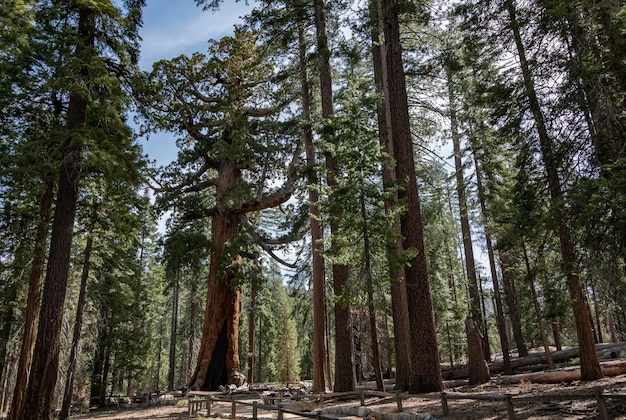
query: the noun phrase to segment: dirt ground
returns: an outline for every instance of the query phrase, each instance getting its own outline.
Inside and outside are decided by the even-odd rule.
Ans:
[[[592,397],[595,389],[601,388],[604,394],[626,394],[626,375],[589,382],[576,381],[552,385],[528,383],[512,385],[499,385],[496,380],[477,387],[461,386],[445,389],[446,393],[451,396],[465,394],[488,396],[502,396],[511,393],[516,419],[547,419],[554,420],[571,419],[575,420],[590,419],[597,419],[599,414],[596,399]],[[426,397],[421,395],[402,400],[403,412],[430,413],[433,417],[457,420],[480,419],[508,419],[506,404],[502,401],[493,402],[485,401],[448,399],[449,415],[444,417],[439,393]],[[145,407],[110,409],[72,416],[73,419],[97,419],[106,420],[141,419],[186,419],[188,410],[186,406],[162,405],[147,408]],[[626,420],[626,398],[605,398],[610,418]],[[378,412],[397,413],[397,406],[395,401],[388,399],[368,398],[365,405]],[[211,411],[222,417],[230,417],[230,403],[217,403]],[[590,395],[590,399],[582,401],[562,399],[569,395],[582,393]],[[358,406],[360,401],[330,401],[326,405]],[[251,418],[251,408],[242,407],[237,409],[238,418]],[[515,399],[540,396],[556,396],[556,399],[528,401]],[[276,418],[276,413],[258,413],[264,417]],[[284,418],[294,419],[299,417],[290,415]]]

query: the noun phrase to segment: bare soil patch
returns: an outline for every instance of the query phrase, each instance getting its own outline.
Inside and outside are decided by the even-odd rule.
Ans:
[[[598,418],[599,413],[594,393],[595,389],[602,389],[605,394],[626,394],[626,374],[589,382],[575,381],[556,384],[538,384],[527,382],[509,385],[499,384],[497,378],[486,384],[479,386],[464,385],[446,389],[447,395],[503,396],[507,394],[511,395],[517,419],[581,420]],[[429,413],[435,417],[456,420],[479,419],[494,420],[508,418],[506,403],[502,402],[448,399],[449,416],[444,417],[439,394],[409,396],[402,401],[403,412]],[[168,405],[144,407],[126,408],[115,408],[74,416],[73,419],[121,420],[126,419],[187,419],[187,407]],[[626,399],[606,398],[606,403],[611,419],[626,420]],[[391,399],[368,398],[365,405],[372,409],[386,413],[397,413],[397,403]],[[212,412],[222,417],[230,417],[230,403],[217,403]],[[349,401],[326,401],[325,406],[334,405],[357,406],[360,402],[356,399]],[[567,395],[577,395],[582,393],[590,395],[588,400],[567,400]],[[242,418],[250,418],[250,408],[237,408],[238,414]],[[276,414],[263,413],[263,417],[271,417],[276,418]],[[545,395],[557,397],[550,400],[541,400]],[[298,418],[289,414],[288,418]]]

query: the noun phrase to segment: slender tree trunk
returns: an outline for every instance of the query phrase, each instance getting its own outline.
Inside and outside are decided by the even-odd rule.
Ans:
[[[596,343],[600,343],[603,342],[603,336],[601,327],[600,314],[600,309],[596,293],[596,287],[594,278],[590,276],[589,280],[591,291],[591,295],[594,308],[595,320],[595,325],[597,334],[597,338]]]
[[[481,297],[479,291],[479,285],[477,277],[468,213],[463,166],[461,154],[460,136],[458,132],[458,125],[457,114],[450,63],[446,63],[446,69],[451,130],[454,153],[456,185],[463,246],[470,301],[470,316],[473,320],[472,328],[466,328],[468,344],[468,362],[470,374],[469,380],[471,384],[479,384],[482,379],[488,381],[490,376],[487,364],[482,362],[489,359],[489,348],[485,334],[486,328],[482,313]],[[478,329],[482,342],[473,339],[469,334],[475,334],[474,329]],[[474,349],[470,346],[480,344],[481,349]],[[480,360],[474,359],[480,356]],[[484,368],[488,371],[483,372]]]
[[[349,273],[348,265],[333,263],[332,267],[333,281],[333,291],[337,300],[334,306],[335,320],[335,377],[334,392],[340,392],[351,391],[355,389],[354,362],[354,351],[352,335],[352,318],[350,308],[345,299],[341,299],[345,292]],[[326,123],[333,117],[334,111],[330,62],[330,53],[326,31],[325,8],[323,0],[314,0],[315,12],[315,23],[317,35],[317,46],[319,65],[322,117]],[[332,203],[332,197],[339,185],[340,172],[336,158],[330,153],[325,153],[326,166],[329,172],[327,179],[327,185],[331,192],[329,198]],[[330,222],[331,238],[331,253],[339,252],[338,247],[339,224],[342,216],[342,210],[336,206],[331,212]],[[322,136],[331,143],[336,143],[337,139],[332,128],[332,123],[323,128]]]
[[[20,414],[21,420],[53,418],[52,400],[58,372],[59,354],[59,343],[67,285],[75,215],[78,196],[82,148],[73,135],[65,141],[61,166],[46,277],[43,292],[40,319],[45,319],[46,323],[39,323],[26,396]],[[76,5],[79,13],[78,24],[78,36],[81,41],[77,46],[76,57],[84,53],[90,55],[87,51],[94,44],[95,18],[91,6],[80,3]],[[67,131],[77,134],[86,121],[87,99],[82,92],[71,92],[67,114]],[[85,66],[81,71],[81,77],[85,77],[89,70]]]
[[[499,253],[500,258],[503,286],[504,291],[510,318],[513,334],[519,358],[528,356],[528,352],[522,330],[521,317],[519,313],[519,308],[516,288],[513,276],[509,268],[513,263],[513,259],[508,250]]]
[[[73,330],[72,343],[69,360],[69,364],[66,376],[66,380],[62,408],[58,418],[63,420],[68,418],[70,414],[71,401],[74,385],[74,373],[78,354],[83,318],[83,313],[86,300],[86,294],[90,268],[91,262],[91,257],[93,241],[91,234],[87,240],[84,254],[83,267],[81,275],[81,280],[76,312],[76,316]]]
[[[393,322],[396,372],[396,390],[403,390],[408,388],[411,369],[409,315],[407,299],[407,292],[404,267],[401,263],[402,250],[400,220],[394,221],[386,240],[387,244],[386,248],[391,284],[391,301]],[[397,181],[394,165],[391,161],[394,155],[388,89],[385,44],[380,42],[383,31],[382,6],[378,0],[370,0],[370,9],[372,33],[372,52],[375,81],[379,94],[384,98],[377,108],[378,123],[381,148],[390,159],[382,162],[383,167],[382,174],[383,188],[388,195]],[[397,202],[397,192],[391,201],[384,201],[385,212],[388,216],[394,212],[394,206]],[[392,372],[391,362],[388,371]],[[391,347],[387,354],[391,355]]]
[[[524,254],[524,258],[527,274],[528,281],[530,288],[537,320],[544,350],[550,371],[554,369],[554,365],[544,324],[541,310],[535,286],[535,270],[531,269],[527,251],[525,244],[522,244],[522,249]]]
[[[371,267],[371,251],[368,224],[368,218],[365,206],[365,199],[361,195],[361,213],[363,221],[363,235],[365,262],[365,286],[367,290],[367,295],[370,331],[372,351],[372,363],[374,370],[376,385],[379,392],[384,390],[381,368],[378,335],[378,328],[376,318],[376,313],[373,294],[373,285]]]
[[[249,347],[248,354],[248,383],[251,384],[254,382],[255,357],[255,348],[256,322],[255,318],[256,304],[257,292],[255,287],[251,287],[251,298],[249,315],[249,319],[248,328],[249,326],[248,343]]]
[[[176,359],[176,350],[177,336],[178,312],[179,290],[179,274],[176,274],[173,280],[172,295],[171,321],[170,330],[169,357],[168,380],[168,390],[174,390]]]
[[[17,420],[27,387],[27,382],[31,365],[39,312],[41,301],[42,280],[45,262],[45,249],[47,242],[52,204],[54,186],[53,175],[49,174],[44,182],[43,191],[40,202],[39,216],[35,238],[35,243],[29,281],[29,288],[20,355],[17,371],[16,383],[14,389],[10,411],[8,416],[8,420]]]
[[[477,182],[478,194],[485,232],[485,238],[488,254],[493,287],[496,312],[496,316],[498,332],[503,356],[504,372],[508,375],[512,374],[511,360],[510,355],[510,346],[506,328],[503,306],[496,264],[496,260],[491,233],[491,229],[488,226],[490,218],[485,199],[486,197],[479,162],[474,152],[474,159]]]
[[[190,316],[189,323],[190,321],[189,342],[188,346],[189,352],[187,362],[187,374],[185,379],[184,377],[185,382],[188,382],[191,377],[193,373],[193,359],[194,353],[196,321],[198,304],[196,299],[197,287],[196,282],[192,282],[191,287],[191,299]]]
[[[90,396],[89,407],[104,407],[104,400],[100,400],[101,390],[103,386],[103,378],[102,376],[107,343],[108,339],[108,328],[104,325],[100,327],[98,340],[95,349],[95,353],[93,358],[91,379]],[[106,313],[101,317],[105,320],[107,316]]]
[[[409,310],[409,322],[411,333],[411,354],[413,358],[408,388],[410,392],[417,393],[440,391],[442,387],[439,356],[431,291],[429,281],[419,195],[416,178],[405,77],[403,66],[397,0],[381,0],[386,54],[387,74],[392,133],[397,179],[403,183],[404,189],[399,192],[399,199],[407,203],[407,210],[401,217],[401,228],[404,239],[403,243],[404,249],[414,249],[418,253],[405,268],[407,288],[407,299]]]
[[[581,284],[578,265],[570,230],[566,219],[565,202],[559,179],[556,159],[553,152],[553,144],[547,130],[535,88],[530,67],[527,60],[514,5],[512,0],[506,0],[505,4],[508,12],[516,45],[521,69],[523,74],[526,93],[539,136],[542,158],[546,170],[552,210],[555,218],[556,230],[559,237],[564,270],[572,303],[580,352],[581,380],[592,380],[601,378],[602,374],[595,349],[591,329],[591,322],[585,307],[585,299]]]
[[[324,260],[322,254],[323,240],[320,213],[318,206],[319,196],[318,189],[319,183],[315,171],[315,149],[311,125],[311,96],[307,72],[306,49],[303,26],[301,22],[298,27],[299,33],[299,57],[302,103],[302,115],[304,126],[303,134],[308,172],[308,180],[309,186],[308,191],[309,205],[312,254],[313,311],[314,332],[313,343],[313,353],[314,369],[313,376],[315,392],[326,391],[329,380],[326,376],[325,357],[327,352],[325,335],[326,329],[325,284]]]

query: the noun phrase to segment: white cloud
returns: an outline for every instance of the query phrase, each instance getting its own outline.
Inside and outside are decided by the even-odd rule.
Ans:
[[[206,52],[208,39],[217,39],[232,33],[234,24],[241,22],[240,17],[246,14],[252,7],[252,1],[249,6],[244,2],[224,1],[219,11],[213,13],[203,11],[191,1],[149,0],[144,12],[144,23],[141,35],[143,39],[140,65],[142,69],[149,70],[154,62],[163,59],[169,59],[182,54],[190,55],[194,52]]]

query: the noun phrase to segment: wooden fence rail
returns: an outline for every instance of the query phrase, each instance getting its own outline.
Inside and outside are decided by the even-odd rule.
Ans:
[[[361,406],[365,406],[365,397],[376,397],[396,400],[397,412],[403,412],[402,401],[410,398],[437,399],[441,401],[443,416],[448,416],[450,411],[449,400],[468,400],[498,402],[504,402],[506,406],[509,420],[515,420],[515,403],[546,401],[564,401],[597,400],[599,420],[609,420],[610,416],[606,404],[606,399],[621,399],[626,400],[626,394],[605,393],[602,389],[596,388],[590,393],[555,394],[535,396],[514,396],[510,394],[500,395],[483,395],[441,392],[439,395],[431,394],[416,395],[365,390],[354,392],[303,394],[289,397],[265,397],[263,405],[257,401],[249,402],[243,401],[241,395],[239,399],[235,394],[226,396],[217,396],[206,393],[190,392],[189,397],[188,414],[190,418],[195,417],[200,409],[206,408],[208,417],[211,415],[211,403],[216,402],[231,402],[231,418],[235,419],[237,415],[237,405],[252,406],[252,419],[258,419],[258,410],[271,411],[277,411],[278,420],[283,420],[284,413],[294,414],[304,418],[335,420],[339,418],[322,413],[310,413],[293,410],[283,406],[282,402],[286,400],[295,400],[308,399],[319,402],[319,407],[323,409],[325,401],[336,398],[358,398]],[[243,397],[249,397],[252,395],[248,394]]]

